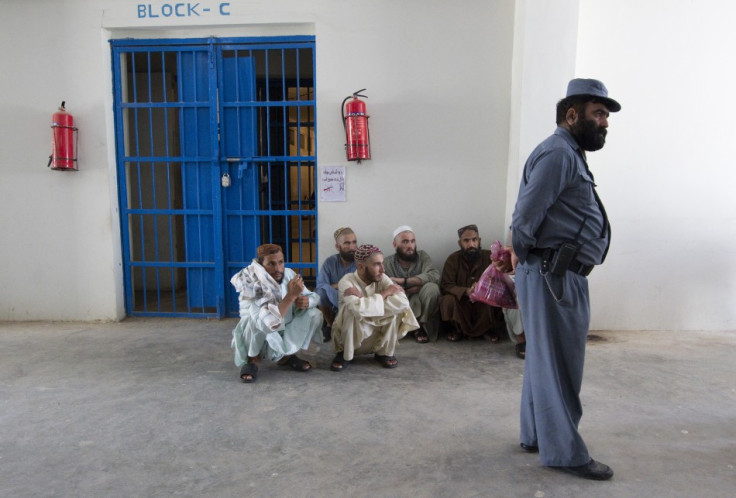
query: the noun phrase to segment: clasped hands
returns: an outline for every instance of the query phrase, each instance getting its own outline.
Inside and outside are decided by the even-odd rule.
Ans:
[[[381,292],[382,297],[385,299],[390,296],[404,291],[399,285],[392,284]],[[344,296],[354,296],[359,298],[363,297],[362,293],[359,288],[355,287],[348,287],[344,292]]]

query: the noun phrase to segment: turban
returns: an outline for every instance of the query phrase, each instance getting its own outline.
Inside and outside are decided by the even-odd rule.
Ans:
[[[412,228],[407,225],[403,225],[398,227],[393,231],[393,238],[395,239],[397,235],[398,235],[403,232],[407,231],[414,232]]]
[[[334,237],[335,241],[345,232],[349,233],[353,233],[353,230],[349,227],[341,227],[334,231]]]
[[[273,254],[280,252],[283,252],[279,245],[271,244],[264,244],[257,247],[257,258],[259,259],[263,258],[268,255]]]
[[[461,238],[463,233],[467,230],[471,230],[477,232],[478,232],[478,228],[476,224],[471,224],[460,228],[457,232],[458,233],[458,237]]]
[[[355,253],[354,257],[356,262],[364,263],[371,256],[376,253],[383,253],[377,246],[366,244],[358,247]]]

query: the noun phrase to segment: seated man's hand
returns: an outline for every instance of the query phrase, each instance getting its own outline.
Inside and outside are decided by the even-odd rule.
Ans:
[[[422,286],[414,286],[405,289],[405,293],[408,295],[411,295],[419,293],[420,289],[421,291]]]
[[[392,284],[384,290],[381,294],[382,295],[384,299],[395,294],[401,293],[405,291],[403,289],[400,285]]]
[[[516,264],[518,260],[513,250],[513,246],[503,246],[503,251],[500,258],[492,262],[493,266],[499,270],[504,273],[513,273],[515,270]]]
[[[288,282],[287,287],[287,296],[293,298],[291,299],[295,299],[300,296],[304,289],[304,285],[302,277],[300,275],[296,275],[293,279]]]
[[[491,264],[500,271],[504,273],[511,273],[514,269],[511,260],[502,259],[495,261]]]
[[[300,296],[296,298],[295,303],[294,303],[297,309],[305,310],[309,308],[309,299],[307,296],[301,295]]]
[[[474,282],[470,287],[466,289],[466,296],[470,297],[477,283],[478,282]]]
[[[350,287],[345,290],[344,295],[347,296],[354,296],[360,298],[362,297],[362,293],[359,288],[354,287]]]

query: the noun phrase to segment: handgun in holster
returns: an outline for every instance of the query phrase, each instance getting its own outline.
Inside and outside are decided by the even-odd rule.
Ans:
[[[578,246],[574,244],[566,242],[561,245],[554,253],[550,262],[549,272],[557,276],[563,276],[575,259],[578,250]]]

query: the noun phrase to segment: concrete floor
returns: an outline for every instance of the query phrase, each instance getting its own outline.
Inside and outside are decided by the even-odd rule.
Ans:
[[[399,368],[386,371],[368,356],[356,360],[348,372],[333,373],[328,368],[333,352],[330,344],[304,355],[318,367],[306,374],[264,363],[257,384],[240,384],[229,346],[234,320],[130,319],[120,323],[0,323],[0,495],[11,497],[244,496],[579,497],[691,497],[736,495],[736,332],[594,332],[589,344],[582,398],[585,410],[580,428],[594,458],[610,465],[616,473],[610,482],[587,481],[540,466],[537,457],[518,448],[518,409],[523,367],[508,341],[493,345],[483,340],[420,345],[407,338],[398,347]]]

